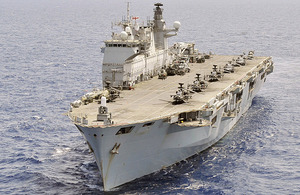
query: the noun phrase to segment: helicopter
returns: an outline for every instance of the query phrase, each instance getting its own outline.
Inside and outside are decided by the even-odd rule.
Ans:
[[[167,76],[172,76],[176,75],[177,69],[176,71],[177,67],[173,64],[171,64],[166,68]]]
[[[116,98],[119,97],[119,93],[118,95],[113,92],[106,89],[102,90],[98,89],[94,89],[93,91],[84,95],[78,100],[75,101],[71,103],[71,107],[76,108],[80,107],[82,105],[86,105],[90,103],[94,102],[94,100],[99,103],[102,101],[100,101],[101,97],[107,97],[107,101],[111,101]]]
[[[180,60],[178,64],[177,75],[185,75],[186,72],[190,72],[190,69],[187,62],[184,60]]]
[[[196,58],[196,62],[199,63],[204,63],[205,62],[205,58],[204,55],[200,55]]]
[[[189,88],[193,89],[191,90],[197,92],[201,92],[205,90],[203,89],[206,89],[208,85],[207,82],[203,81],[200,76],[202,74],[196,73],[196,78],[195,76],[196,80],[192,82],[194,83],[193,84],[189,84],[188,87]]]
[[[209,82],[215,82],[219,80],[219,78],[222,78],[223,77],[223,73],[221,72],[220,67],[218,71],[217,66],[219,65],[213,65],[213,70],[209,76],[208,74],[209,80]]]
[[[176,105],[177,104],[187,103],[190,98],[191,100],[192,96],[191,97],[190,93],[194,93],[194,91],[187,89],[186,89],[183,87],[184,83],[179,83],[179,85],[178,90],[177,90],[175,95],[171,95],[169,96],[173,98],[173,102],[172,103]]]
[[[244,56],[243,58],[243,55],[239,56],[236,60],[236,62],[238,65],[245,66],[245,62],[246,63]]]
[[[224,71],[222,72],[227,73],[233,73],[234,72],[234,68],[232,62],[233,61],[228,61],[228,63],[223,67]]]
[[[249,51],[248,54],[247,58],[248,60],[252,60],[254,56],[254,51]]]
[[[231,62],[231,64],[235,67],[240,67],[239,63],[238,65],[235,58],[233,58]]]
[[[179,75],[185,75],[185,73],[190,72],[190,67],[189,69],[188,63],[189,59],[186,57],[181,57],[180,59],[174,60],[174,62],[167,67],[166,71],[168,76]]]
[[[163,80],[167,78],[167,72],[164,68],[160,70],[158,74],[158,79],[162,79]]]
[[[120,95],[121,91],[113,87],[110,87],[111,82],[110,81],[106,81],[105,84],[106,84],[105,89],[106,90],[108,91],[108,95],[104,96],[106,97],[108,102],[110,102],[111,100],[111,102],[117,98],[121,96]]]

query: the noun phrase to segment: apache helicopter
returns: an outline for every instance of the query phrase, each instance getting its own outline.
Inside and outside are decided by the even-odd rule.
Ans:
[[[222,78],[223,74],[220,69],[220,67],[218,71],[217,66],[218,65],[213,65],[213,70],[209,76],[208,74],[209,80],[209,82],[214,82],[219,80],[219,78]]]
[[[245,60],[242,54],[241,56],[239,56],[236,60],[236,62],[238,65],[245,66],[246,61]]]
[[[248,60],[252,60],[254,56],[254,51],[249,51],[248,54],[247,58]]]
[[[222,72],[227,73],[233,73],[234,72],[234,68],[232,62],[233,61],[228,61],[228,63],[223,67],[224,71]]]
[[[235,58],[233,58],[231,64],[235,67],[240,67],[239,63],[238,65]]]
[[[197,79],[194,81],[193,80],[193,84],[188,85],[188,88],[191,88],[191,90],[197,92],[201,92],[205,90],[203,89],[206,89],[208,85],[207,82],[203,81],[200,76],[202,74],[197,73],[196,75],[198,76],[194,77]]]
[[[178,90],[177,90],[175,95],[170,95],[173,99],[173,104],[178,104],[187,103],[189,99],[193,98],[192,97],[190,94],[190,93],[194,93],[195,92],[188,89],[186,89],[183,87],[184,83],[179,83],[180,86],[178,88]]]
[[[190,67],[189,69],[188,63],[189,59],[185,57],[180,58],[182,59],[176,60],[171,64],[171,65],[167,67],[166,71],[168,76],[172,76],[177,74],[178,75],[185,75],[185,73],[190,72]]]
[[[176,66],[173,64],[170,65],[166,68],[167,76],[172,76],[176,75]]]
[[[180,75],[185,75],[186,72],[190,72],[190,69],[187,62],[184,60],[180,60],[178,64],[177,74]]]

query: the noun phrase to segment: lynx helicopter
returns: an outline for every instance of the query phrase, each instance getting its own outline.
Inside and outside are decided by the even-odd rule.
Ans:
[[[197,79],[194,82],[193,80],[193,84],[189,84],[188,87],[189,88],[191,88],[191,90],[197,92],[201,92],[205,90],[203,89],[206,89],[208,85],[207,82],[203,81],[200,76],[202,74],[197,73],[195,78]]]
[[[189,99],[193,98],[192,97],[191,93],[194,93],[194,91],[187,89],[186,89],[183,87],[184,83],[179,83],[179,85],[178,90],[177,90],[175,95],[171,95],[169,96],[173,98],[173,100],[172,104],[178,104],[187,103]]]

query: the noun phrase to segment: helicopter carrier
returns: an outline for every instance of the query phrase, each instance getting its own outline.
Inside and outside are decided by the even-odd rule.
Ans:
[[[272,57],[259,57],[254,55],[254,51],[250,51],[246,54],[228,56],[220,55],[199,53],[192,43],[176,43],[169,48],[167,38],[177,35],[181,22],[174,22],[173,28],[167,28],[162,15],[162,4],[156,3],[154,10],[154,20],[148,20],[146,25],[136,23],[137,17],[129,17],[129,6],[127,10],[127,17],[117,24],[121,27],[121,33],[112,33],[111,39],[105,41],[103,65],[102,71],[103,89],[96,89],[72,103],[68,115],[82,134],[94,155],[103,180],[104,191],[106,191],[176,163],[200,152],[211,146],[223,137],[235,124],[251,105],[253,99],[266,80],[267,75],[273,71]]]

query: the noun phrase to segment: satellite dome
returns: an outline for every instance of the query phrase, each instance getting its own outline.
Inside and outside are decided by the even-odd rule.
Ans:
[[[123,31],[120,33],[121,40],[122,39],[123,40],[127,40],[128,36],[127,32]]]
[[[175,29],[179,29],[181,25],[182,24],[178,21],[175,21],[173,25],[173,26]]]
[[[125,30],[127,33],[131,33],[131,28],[127,26],[125,29]]]

